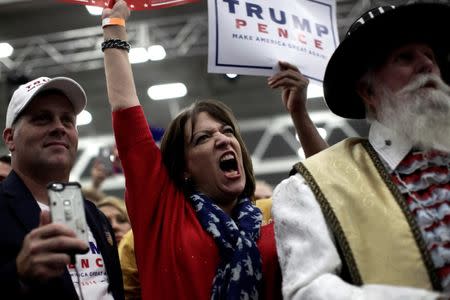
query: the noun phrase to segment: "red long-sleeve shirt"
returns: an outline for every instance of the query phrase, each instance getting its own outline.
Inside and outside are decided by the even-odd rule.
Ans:
[[[125,197],[134,235],[136,257],[143,299],[210,299],[212,284],[220,258],[218,249],[212,237],[202,228],[190,203],[184,196],[183,192],[175,187],[163,163],[160,151],[153,139],[141,106],[126,109],[113,112],[113,125],[116,141],[126,180],[126,192]],[[261,237],[257,243],[263,260],[264,299],[281,299],[281,274],[277,258],[273,228],[273,224],[261,227]]]

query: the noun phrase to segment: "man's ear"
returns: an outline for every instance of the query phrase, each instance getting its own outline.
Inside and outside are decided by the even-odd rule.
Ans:
[[[366,107],[371,108],[369,109],[374,109],[376,104],[375,101],[375,97],[374,92],[372,86],[367,83],[368,82],[359,81],[356,86],[356,91],[358,94],[362,99]]]
[[[3,138],[5,143],[7,147],[10,152],[13,152],[15,148],[13,137],[14,131],[12,128],[5,128],[3,132]]]

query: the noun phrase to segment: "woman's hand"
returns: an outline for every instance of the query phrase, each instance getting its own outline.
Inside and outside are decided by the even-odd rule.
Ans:
[[[132,72],[131,66],[128,59],[128,52],[122,47],[109,47],[104,50],[105,73],[107,81],[107,87],[109,102],[113,111],[139,105],[139,101],[137,95]],[[126,2],[122,0],[117,0],[111,8],[105,8],[102,14],[102,18],[120,18],[126,20],[130,17],[130,11]],[[121,43],[127,43],[128,39],[127,32],[125,26],[117,24],[106,26],[103,27],[104,37],[105,41],[112,40],[117,40]]]
[[[130,15],[130,11],[128,7],[126,2],[122,0],[110,0],[115,4],[110,8],[105,8],[102,13],[102,19],[107,18],[121,18],[125,20],[127,20]]]

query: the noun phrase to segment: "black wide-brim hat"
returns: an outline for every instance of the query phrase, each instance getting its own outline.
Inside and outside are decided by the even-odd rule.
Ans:
[[[378,66],[388,55],[395,48],[411,42],[422,42],[431,46],[435,53],[444,81],[450,83],[450,5],[433,3],[417,3],[396,7],[390,6],[373,9],[362,15],[350,28],[345,38],[337,48],[330,59],[325,72],[323,84],[325,100],[330,110],[334,113],[344,118],[361,119],[366,117],[365,107],[362,98],[356,93],[356,84],[361,77],[369,68]]]

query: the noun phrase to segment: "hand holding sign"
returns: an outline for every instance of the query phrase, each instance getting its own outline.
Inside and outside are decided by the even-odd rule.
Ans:
[[[130,11],[127,7],[127,2],[126,2],[122,0],[108,0],[110,1],[108,7],[104,9],[102,15],[102,19],[107,18],[120,18],[126,20],[127,20],[130,15]]]
[[[147,10],[156,9],[174,6],[194,2],[199,0],[128,0],[127,3],[131,11],[132,10]],[[62,2],[100,7],[111,8],[114,3],[114,0],[56,0]]]
[[[276,71],[276,61],[288,61],[302,69],[302,74],[313,82],[321,84],[327,63],[338,43],[338,35],[336,21],[336,0],[315,1],[311,0],[270,0],[262,1],[208,0],[209,40],[208,71],[212,73],[231,73],[247,75],[274,75]]]
[[[280,69],[281,70],[274,75],[268,78],[268,86],[274,89],[277,88],[281,88],[282,92],[282,100],[284,105],[290,114],[300,111],[306,110],[307,88],[309,83],[309,79],[302,74],[297,67],[293,65],[286,62],[279,62]]]

